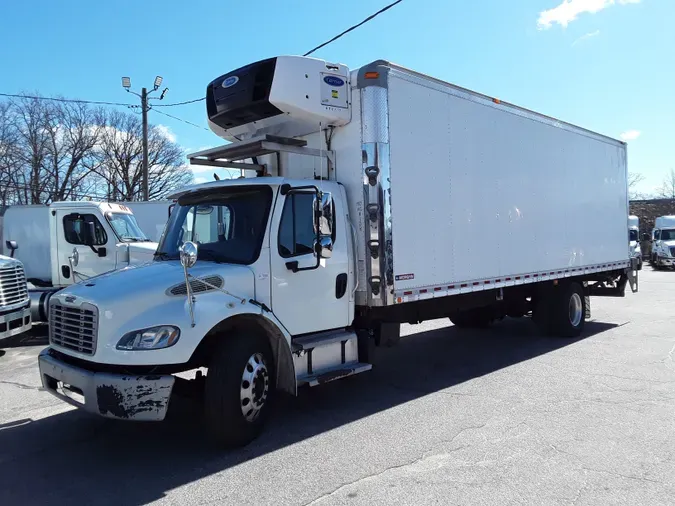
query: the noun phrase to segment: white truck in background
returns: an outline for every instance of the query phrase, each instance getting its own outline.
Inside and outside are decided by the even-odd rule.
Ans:
[[[656,218],[654,228],[652,232],[652,251],[651,256],[652,264],[657,270],[666,267],[675,267],[675,216],[661,216]]]
[[[30,303],[24,269],[22,263],[16,259],[0,255],[0,348],[9,338],[27,331],[31,328]]]
[[[447,317],[459,327],[484,326],[505,317],[531,316],[546,334],[575,338],[583,331],[591,296],[624,297],[627,285],[637,292],[637,270],[626,240],[628,213],[626,150],[625,143],[380,60],[350,72],[347,66],[305,57],[278,57],[254,63],[221,76],[207,86],[206,107],[211,130],[232,143],[189,155],[190,163],[243,169],[261,176],[199,184],[181,191],[152,263],[121,270],[62,290],[51,298],[50,346],[38,357],[43,388],[65,401],[97,415],[126,420],[163,420],[179,373],[199,369],[193,382],[203,389],[206,423],[216,440],[227,445],[244,445],[262,431],[275,390],[291,392],[370,370],[374,347],[397,342],[401,323]]]
[[[637,269],[640,270],[642,269],[643,260],[640,242],[641,238],[640,239],[639,217],[631,215],[629,218],[629,244],[631,256],[637,259]]]
[[[152,260],[157,244],[146,237],[139,227],[131,210],[125,204],[78,201],[68,202],[58,202],[47,205],[15,205],[3,209],[2,222],[2,240],[5,250],[0,252],[22,262],[28,287],[32,323],[43,323],[47,321],[49,300],[54,293],[64,287],[109,271]]]
[[[159,200],[157,201],[143,201],[123,202],[122,204],[132,211],[139,227],[149,239],[155,242],[159,241],[169,218],[171,209],[175,203],[171,200]]]

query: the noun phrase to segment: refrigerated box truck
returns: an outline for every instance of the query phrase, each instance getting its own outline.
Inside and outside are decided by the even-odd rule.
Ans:
[[[204,390],[206,422],[215,439],[228,445],[245,444],[259,433],[269,413],[269,403],[277,390],[290,392],[368,371],[377,346],[396,344],[400,323],[447,317],[459,327],[485,326],[506,316],[532,316],[544,333],[571,338],[583,332],[590,296],[624,296],[628,284],[637,291],[637,274],[626,236],[628,217],[626,145],[622,142],[380,60],[356,70],[308,57],[280,57],[261,61],[222,75],[206,87],[206,108],[211,130],[231,143],[189,155],[190,163],[245,170],[259,177],[196,184],[172,195],[177,200],[152,264],[129,268],[68,288],[51,298],[50,347],[39,356],[40,372],[45,389],[69,403],[105,417],[136,420],[163,420],[178,373],[199,368],[194,381]]]

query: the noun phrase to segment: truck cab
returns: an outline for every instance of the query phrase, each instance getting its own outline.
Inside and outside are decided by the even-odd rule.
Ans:
[[[638,270],[641,270],[643,261],[641,247],[640,243],[639,222],[639,218],[636,216],[629,216],[629,245],[631,258],[636,258],[637,262],[637,266]]]
[[[34,323],[47,321],[49,299],[52,294],[63,288],[98,275],[134,264],[152,261],[157,244],[148,239],[138,225],[130,208],[122,204],[84,201],[58,202],[47,205],[10,206],[3,213],[3,241],[5,245],[12,244],[17,248],[11,253],[22,262],[28,284],[32,319]]]
[[[23,266],[20,261],[10,257],[0,255],[0,345],[9,338],[31,329],[31,323],[27,285]]]
[[[652,248],[652,261],[654,266],[658,269],[675,267],[675,216],[662,216],[655,219],[655,227],[652,233],[653,237]]]

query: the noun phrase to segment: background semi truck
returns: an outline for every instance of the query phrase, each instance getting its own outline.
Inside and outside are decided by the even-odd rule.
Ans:
[[[639,217],[631,215],[629,218],[629,244],[631,256],[637,259],[637,269],[641,270],[643,262],[643,258],[640,241],[641,241],[639,223]]]
[[[377,346],[396,344],[400,323],[447,317],[460,327],[484,326],[505,317],[531,316],[545,333],[568,338],[582,333],[591,296],[624,296],[628,284],[637,292],[637,275],[626,238],[628,215],[626,145],[619,141],[380,60],[351,72],[346,66],[304,57],[278,57],[254,63],[221,76],[207,86],[206,107],[211,129],[231,144],[189,155],[191,163],[241,169],[260,177],[211,182],[186,188],[172,196],[177,201],[152,263],[125,269],[68,288],[51,297],[50,346],[39,356],[40,372],[45,389],[69,403],[112,419],[163,420],[175,385],[184,381],[174,374],[200,368],[193,381],[203,390],[206,422],[213,437],[227,445],[243,445],[260,433],[277,390],[295,394],[302,385],[314,386],[369,370]]]
[[[675,216],[662,216],[655,219],[655,227],[652,232],[652,248],[651,257],[653,266],[658,269],[665,267],[675,267]]]
[[[1,252],[22,262],[29,293],[32,323],[47,321],[49,300],[53,293],[64,287],[106,272],[133,264],[152,260],[157,244],[146,237],[139,227],[130,208],[123,204],[75,201],[71,202],[58,202],[46,205],[9,206],[3,210],[0,244],[5,248]]]
[[[0,347],[9,338],[29,330],[32,324],[30,315],[29,298],[24,269],[22,263],[16,259],[0,255]]]

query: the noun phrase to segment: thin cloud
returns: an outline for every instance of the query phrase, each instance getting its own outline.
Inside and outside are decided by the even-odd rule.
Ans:
[[[157,131],[164,137],[170,141],[175,143],[177,139],[176,135],[172,132],[170,128],[164,125],[160,124],[156,126]]]
[[[581,14],[586,13],[594,14],[601,11],[606,8],[616,4],[623,5],[640,3],[642,0],[564,0],[559,5],[551,9],[545,10],[540,13],[537,23],[539,30],[545,30],[551,28],[554,24],[558,24],[565,28]]]
[[[572,46],[576,46],[576,45],[589,39],[597,36],[600,35],[600,30],[596,30],[596,31],[588,33],[576,39],[572,44]]]
[[[630,130],[623,132],[620,136],[621,139],[626,142],[635,140],[640,137],[641,133],[641,131],[637,130]]]

